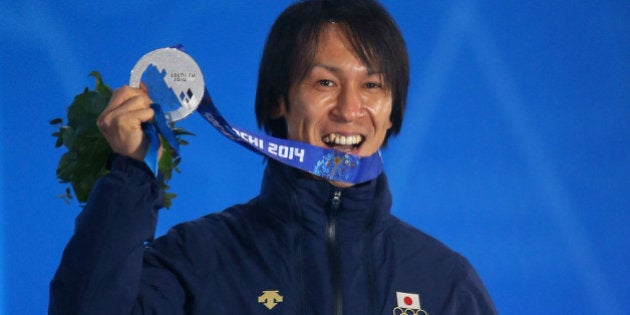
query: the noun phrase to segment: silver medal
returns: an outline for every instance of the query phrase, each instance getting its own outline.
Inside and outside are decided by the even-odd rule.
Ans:
[[[131,72],[129,85],[136,88],[140,86],[140,82],[144,83],[153,102],[162,105],[167,120],[172,122],[181,120],[196,110],[204,95],[205,86],[202,73],[197,63],[186,53],[176,48],[162,48],[150,52],[143,56],[136,64]]]

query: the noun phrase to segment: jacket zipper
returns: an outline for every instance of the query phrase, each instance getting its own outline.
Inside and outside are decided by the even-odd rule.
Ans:
[[[333,291],[333,314],[338,315],[343,315],[342,287],[341,282],[341,275],[339,257],[337,252],[336,235],[336,214],[339,208],[342,190],[337,188],[333,193],[332,197],[330,210],[328,214],[328,223],[326,233],[327,237],[328,251],[331,273],[331,279]]]

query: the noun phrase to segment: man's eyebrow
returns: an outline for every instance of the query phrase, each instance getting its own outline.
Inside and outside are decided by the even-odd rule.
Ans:
[[[319,63],[317,63],[312,65],[311,69],[313,69],[317,67],[323,68],[329,71],[334,73],[338,73],[341,72],[341,69],[337,67],[330,65]]]
[[[311,70],[314,68],[319,67],[323,68],[331,72],[336,73],[340,73],[342,70],[338,67],[326,64],[320,63],[316,63],[311,66]],[[373,69],[370,67],[367,68],[367,73],[365,73],[369,76],[376,75],[383,75],[383,72],[378,70]]]

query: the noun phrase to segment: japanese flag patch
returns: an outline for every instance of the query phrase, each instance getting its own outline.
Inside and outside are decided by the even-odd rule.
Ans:
[[[421,308],[420,299],[419,294],[408,293],[400,292],[396,292],[397,302],[398,309],[399,308],[407,309],[420,310]]]

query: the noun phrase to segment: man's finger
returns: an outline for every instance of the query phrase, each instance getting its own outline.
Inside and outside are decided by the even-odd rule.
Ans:
[[[115,90],[111,97],[108,105],[103,112],[105,114],[118,108],[125,105],[130,99],[135,98],[139,96],[145,96],[146,98],[145,102],[148,106],[151,102],[149,97],[148,99],[148,94],[144,91],[142,89],[129,87],[130,86],[124,86]]]

